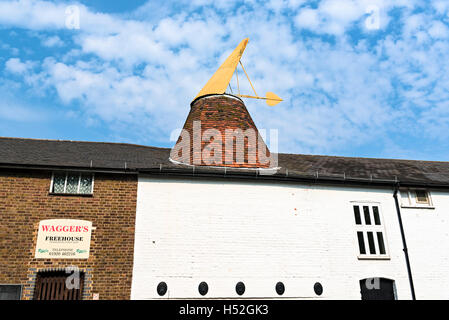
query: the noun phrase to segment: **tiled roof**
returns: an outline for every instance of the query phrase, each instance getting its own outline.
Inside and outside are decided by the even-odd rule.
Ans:
[[[89,142],[11,138],[0,138],[0,167],[38,167],[92,169],[98,170],[158,172],[164,174],[172,173],[181,174],[203,174],[223,176],[224,172],[227,176],[241,175],[262,177],[262,174],[250,169],[230,169],[207,167],[194,167],[174,164],[169,161],[170,149],[120,143]],[[279,154],[279,170],[269,177],[273,179],[288,179],[333,180],[343,182],[392,183],[397,180],[403,184],[449,186],[449,162],[384,159],[341,157],[294,154]]]
[[[56,140],[47,140],[12,138],[0,138],[0,164],[67,167],[90,168],[96,168],[120,170],[125,169],[136,169],[142,167],[150,167],[164,163],[168,163],[169,149],[119,143],[88,142],[78,141]]]

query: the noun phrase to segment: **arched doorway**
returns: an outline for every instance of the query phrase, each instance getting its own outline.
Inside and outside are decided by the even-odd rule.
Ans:
[[[396,300],[395,281],[390,279],[376,277],[372,278],[368,278],[360,280],[361,296],[361,300]]]

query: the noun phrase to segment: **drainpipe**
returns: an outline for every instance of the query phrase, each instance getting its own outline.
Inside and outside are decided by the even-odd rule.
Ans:
[[[398,182],[395,186],[394,194],[393,195],[395,202],[398,219],[400,228],[403,246],[403,249],[406,261],[408,275],[410,286],[412,296],[412,300],[416,300],[415,292],[412,275],[409,257],[408,252],[405,235],[401,215],[399,203],[397,193],[398,195],[399,188],[399,184]]]

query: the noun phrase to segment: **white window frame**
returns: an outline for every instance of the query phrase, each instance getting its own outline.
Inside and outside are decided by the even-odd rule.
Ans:
[[[54,178],[54,176],[55,172],[52,172],[52,174],[49,192],[50,194],[67,195],[93,195],[94,188],[95,174],[96,173],[88,172],[69,171],[65,171],[63,172],[57,172],[60,173],[65,173],[65,176],[64,189],[62,193],[57,193],[53,192]],[[84,174],[91,174],[92,176],[92,180],[91,189],[89,193],[80,193],[80,189],[81,175]],[[78,183],[77,192],[75,193],[67,193],[66,191],[68,175],[70,174],[79,174],[78,179]]]
[[[390,254],[386,229],[385,222],[383,214],[383,210],[379,202],[363,201],[351,201],[350,210],[351,216],[355,231],[354,234],[356,252],[358,260],[390,260]],[[380,254],[378,238],[377,237],[377,232],[382,232],[385,250],[385,254]],[[376,253],[371,255],[368,238],[368,232],[372,232],[374,237],[374,245]],[[358,232],[363,232],[363,237],[366,254],[361,254],[358,239]],[[359,206],[360,213],[360,217],[362,224],[358,225],[355,221],[354,210],[354,206]],[[368,206],[370,219],[372,224],[370,225],[365,225],[365,217],[363,209],[363,206]],[[380,225],[376,225],[375,222],[374,215],[372,207],[378,207]]]
[[[401,206],[403,208],[414,208],[431,209],[435,209],[432,199],[431,194],[429,190],[425,188],[400,188],[400,192]],[[416,191],[422,191],[426,192],[428,200],[428,203],[418,202],[417,199],[416,195]],[[403,197],[403,195],[407,195],[407,197]],[[408,201],[404,201],[404,199],[408,199]]]

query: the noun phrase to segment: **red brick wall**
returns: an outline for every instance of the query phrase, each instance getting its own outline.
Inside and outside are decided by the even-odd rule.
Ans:
[[[95,174],[94,189],[93,196],[58,196],[49,194],[51,172],[35,171],[4,171],[0,172],[0,284],[23,284],[22,299],[32,299],[37,271],[52,269],[61,269],[71,266],[76,266],[86,273],[83,294],[83,299],[92,299],[93,293],[98,293],[100,299],[129,299],[131,290],[134,243],[134,235],[137,189],[137,176],[118,174]],[[92,221],[94,229],[92,233],[91,246],[89,259],[35,259],[34,255],[39,221],[45,219],[79,219]]]

